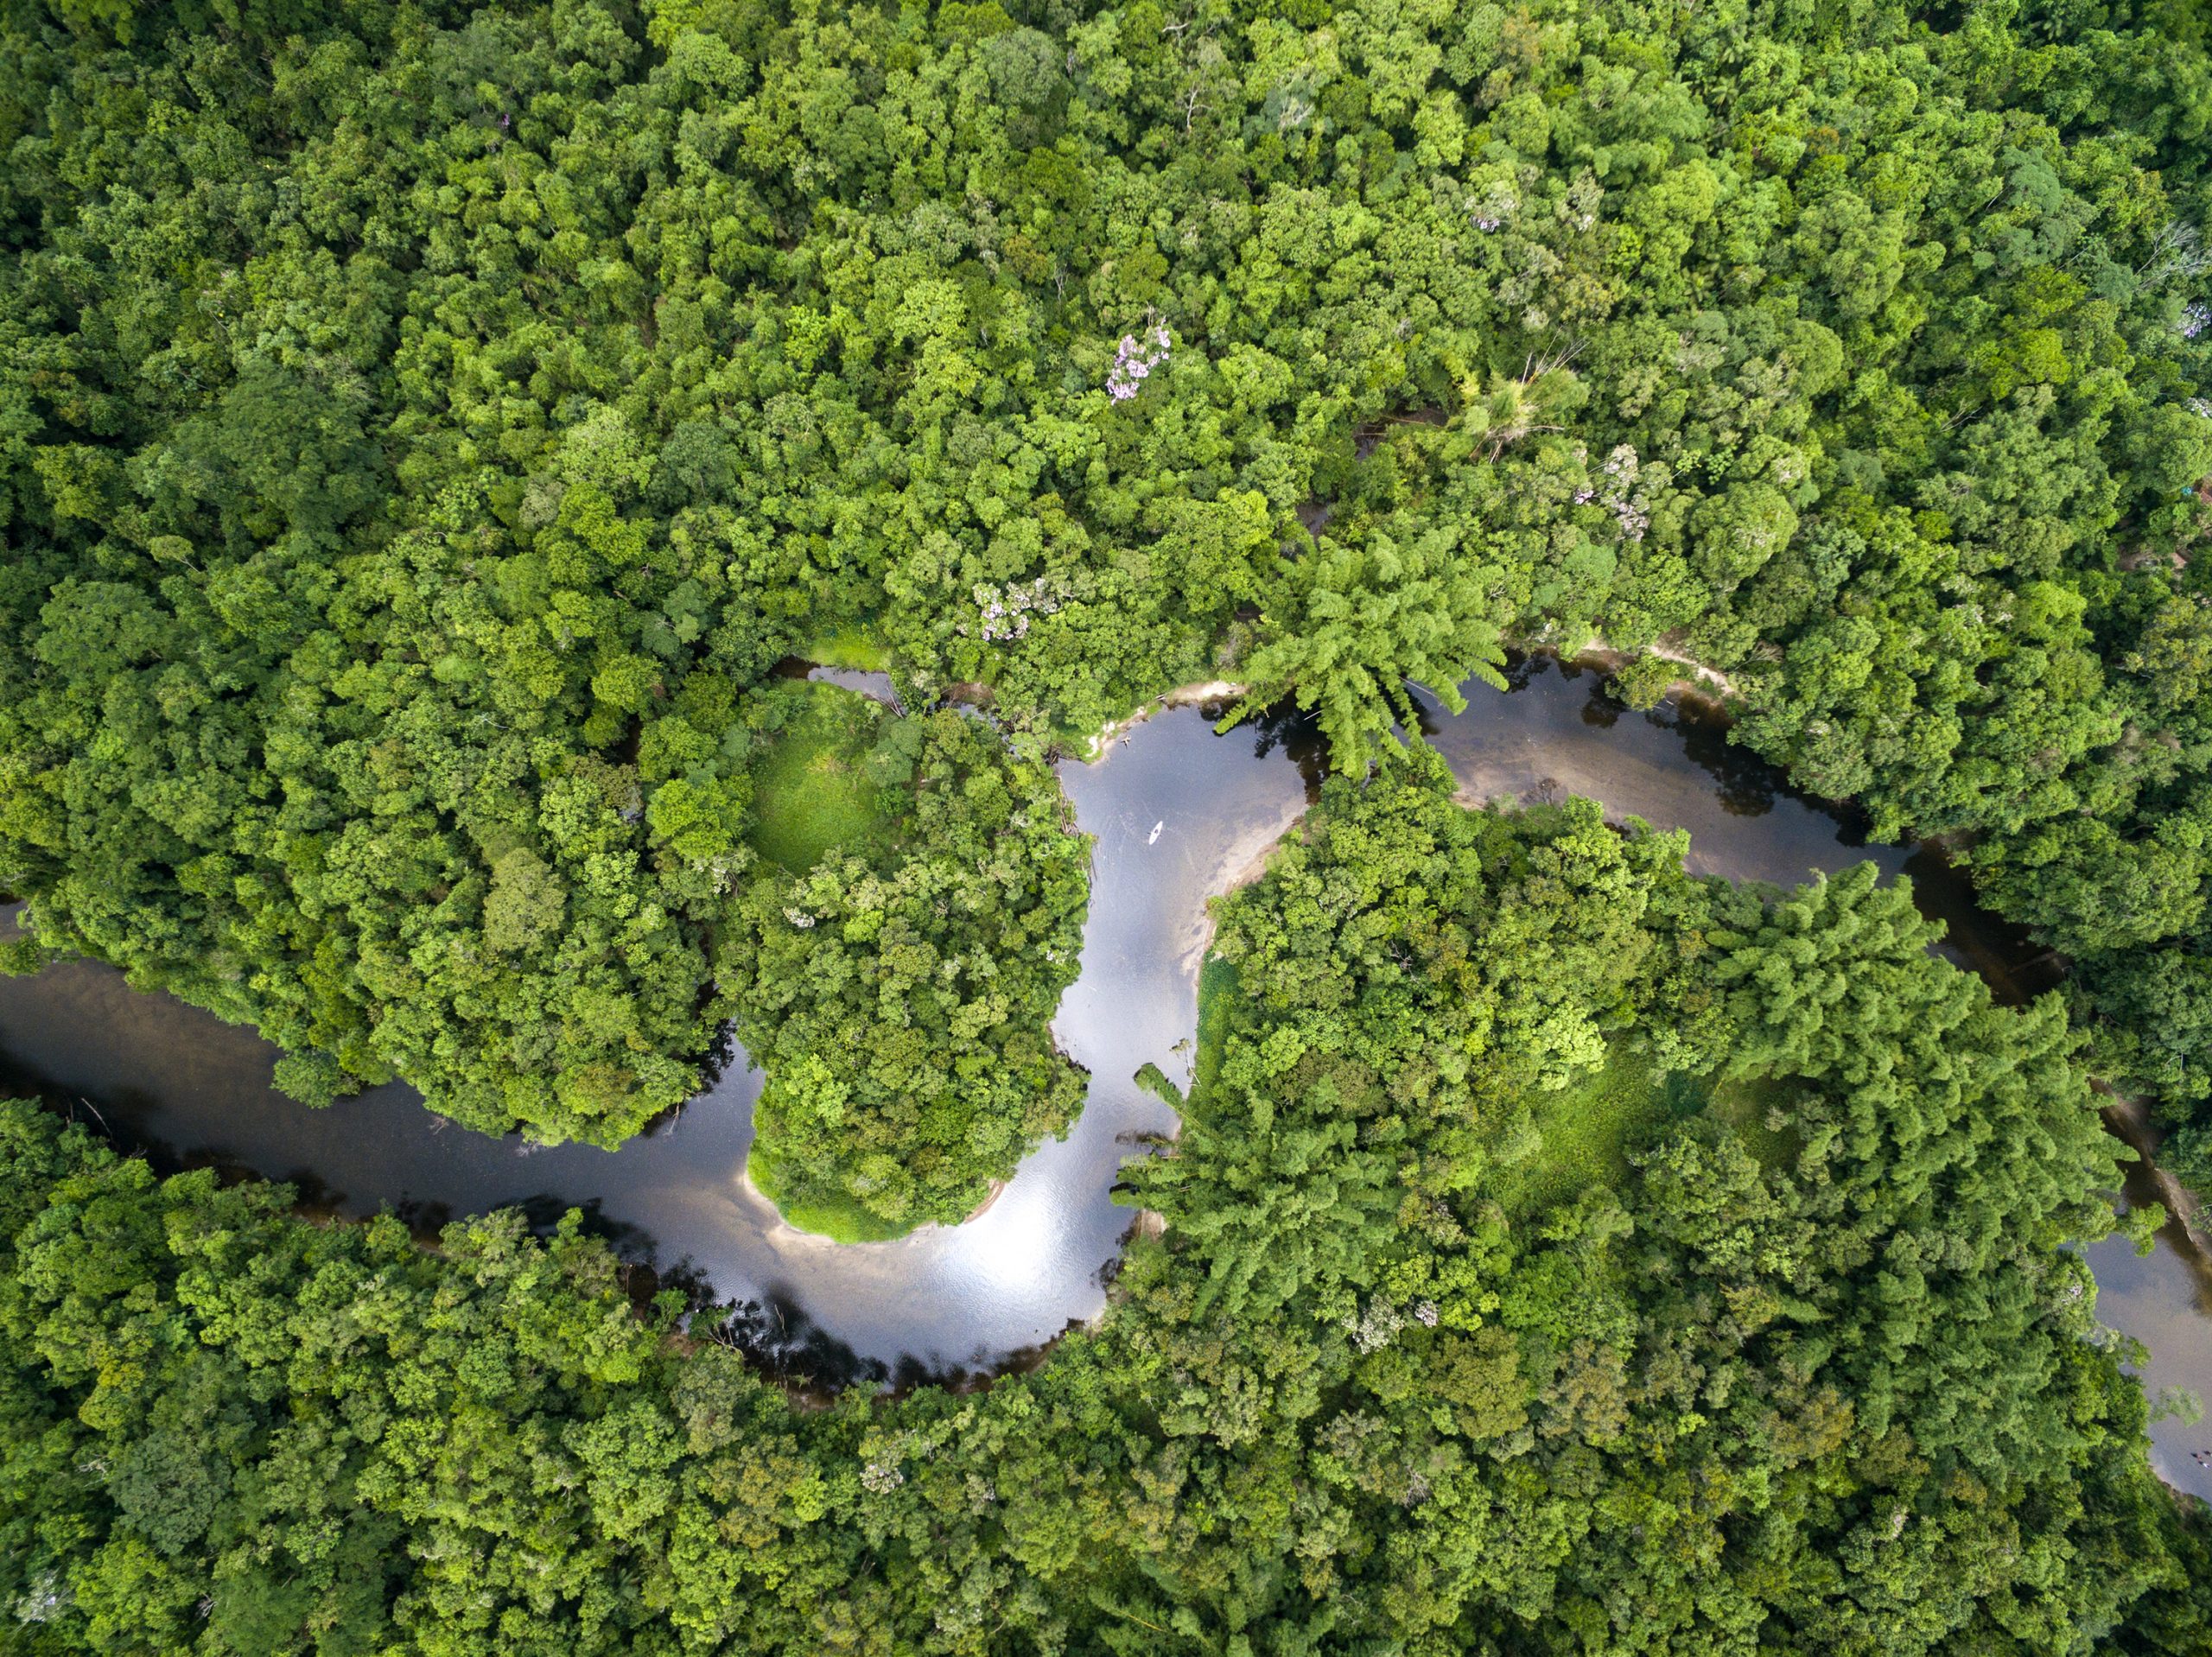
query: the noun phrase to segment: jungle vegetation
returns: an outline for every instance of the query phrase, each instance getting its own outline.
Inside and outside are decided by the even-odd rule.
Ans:
[[[0,867],[48,948],[91,953],[274,1038],[304,1099],[399,1074],[469,1125],[614,1142],[685,1095],[731,1006],[712,989],[722,859],[751,829],[725,732],[779,656],[819,638],[896,659],[920,694],[982,681],[1010,730],[1084,733],[1160,686],[1221,673],[1318,708],[1349,769],[1387,727],[1404,675],[1446,687],[1492,663],[1500,639],[1679,649],[1741,688],[1742,737],[1818,792],[1866,801],[1883,834],[1943,834],[1968,847],[1993,902],[2064,952],[2104,1069],[2183,1123],[2211,1091],[2199,682],[2211,630],[2195,556],[2212,516],[2203,18],[2181,0],[1726,0],[1686,15],[1643,4],[1088,5],[776,8],[756,0],[346,6],[11,0],[0,66]],[[1673,670],[1646,660],[1626,687],[1650,695]]]
[[[1460,808],[1440,761],[1418,755],[1339,779],[1261,883],[1221,903],[1220,949],[1241,993],[1213,1005],[1214,1059],[1173,1146],[1130,1169],[1166,1233],[1135,1241],[1104,1324],[986,1391],[802,1407],[725,1346],[673,1290],[637,1306],[613,1257],[571,1218],[541,1241],[512,1212],[453,1224],[429,1252],[395,1219],[323,1226],[295,1216],[284,1187],[154,1172],[29,1103],[0,1107],[1,1596],[24,1652],[1526,1652],[2189,1653],[2208,1628],[2203,1520],[2158,1487],[2143,1455],[2145,1398],[2094,1327],[2094,1285],[2071,1241],[2107,1228],[2113,1159],[2057,997],[2015,1011],[1927,948],[1931,929],[1871,867],[1787,893],[1688,878],[1680,836],[1609,828],[1586,801],[1508,816]],[[1605,1113],[1622,1157],[1587,1162],[1552,1123]],[[1720,1101],[1755,1083],[1758,1121]]]
[[[1224,905],[1205,1056],[1179,1141],[1128,1175],[1165,1235],[1133,1242],[1106,1324],[988,1391],[803,1409],[720,1345],[711,1311],[631,1298],[602,1247],[491,1215],[422,1249],[398,1222],[312,1224],[279,1187],[156,1171],[23,1105],[0,1114],[0,1598],[28,1651],[1608,1652],[2201,1652],[2212,1567],[2202,1512],[2170,1501],[2143,1465],[2144,1399],[2096,1333],[2077,1241],[2110,1222],[2088,1072],[2153,1097],[2178,1166],[2212,1184],[2212,50],[2192,0],[992,0],[0,1],[0,886],[30,906],[11,968],[75,951],[267,1033],[304,1101],[400,1076],[469,1127],[615,1144],[696,1090],[730,1025],[769,1068],[760,1175],[795,1209],[849,1236],[957,1215],[1081,1094],[1046,1026],[1081,929],[1081,862],[1047,761],[1164,686],[1216,676],[1319,712],[1338,775],[1268,879]],[[2071,962],[2066,994],[2012,1011],[1939,960],[1903,895],[1850,874],[1788,895],[1690,880],[1669,837],[1605,828],[1588,806],[1472,815],[1388,734],[1408,676],[1447,690],[1521,644],[1574,646],[1691,656],[1736,687],[1738,738],[1894,835],[1942,835],[1997,906]],[[898,674],[911,716],[793,689],[774,666],[812,648]],[[1681,670],[1650,653],[1620,674],[1641,702]],[[994,727],[932,707],[957,686]]]
[[[720,983],[736,1006],[736,1033],[767,1076],[754,1111],[753,1179],[792,1222],[849,1242],[895,1235],[924,1221],[957,1222],[976,1208],[1031,1143],[1065,1130],[1084,1100],[1084,1076],[1055,1050],[1048,1023],[1062,991],[1076,976],[1086,905],[1088,846],[1048,765],[1010,755],[990,727],[950,710],[905,718],[842,689],[810,684],[772,688],[758,700],[785,719],[755,772],[753,841],[768,864],[745,884],[718,949]]]

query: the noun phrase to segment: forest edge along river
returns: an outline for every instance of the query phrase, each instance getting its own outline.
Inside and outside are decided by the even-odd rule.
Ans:
[[[1094,759],[1064,761],[1058,771],[1081,828],[1096,837],[1081,970],[1053,1021],[1061,1048],[1090,1073],[1087,1103],[1066,1138],[1033,1150],[995,1201],[963,1226],[927,1226],[892,1242],[842,1246],[788,1226],[744,1178],[760,1076],[733,1044],[707,1088],[671,1119],[614,1152],[480,1136],[426,1111],[410,1089],[394,1084],[313,1111],[272,1091],[270,1044],[166,995],[133,992],[115,969],[79,960],[0,983],[0,1087],[40,1092],[168,1165],[218,1164],[294,1183],[306,1207],[357,1216],[389,1206],[419,1228],[509,1205],[544,1226],[575,1207],[626,1256],[703,1298],[738,1303],[742,1343],[777,1373],[822,1383],[958,1381],[1023,1365],[1069,1326],[1098,1315],[1135,1212],[1113,1200],[1121,1163],[1177,1124],[1173,1110],[1135,1078],[1147,1063],[1188,1086],[1200,963],[1211,935],[1206,900],[1250,873],[1308,806],[1322,775],[1319,739],[1304,719],[1281,714],[1215,735],[1221,707],[1180,702],[1110,730]],[[1786,886],[1866,860],[1911,879],[1920,909],[1948,924],[1944,951],[2015,1002],[2057,981],[2056,963],[1974,904],[1969,885],[1930,848],[1868,845],[1849,811],[1795,793],[1780,771],[1728,742],[1723,719],[1679,699],[1637,714],[1605,694],[1605,673],[1535,656],[1514,663],[1507,692],[1471,682],[1461,715],[1417,692],[1422,733],[1450,764],[1470,804],[1590,797],[1618,819],[1689,829],[1692,872]],[[2212,1267],[2175,1222],[2145,1258],[2119,1235],[2089,1248],[2104,1324],[2142,1342],[2149,1389],[2212,1387]],[[2171,1417],[2153,1424],[2152,1463],[2170,1485],[2212,1497],[2212,1472],[2190,1458],[2206,1433]],[[2131,1204],[2153,1200],[2149,1171],[2138,1164],[2126,1187]]]

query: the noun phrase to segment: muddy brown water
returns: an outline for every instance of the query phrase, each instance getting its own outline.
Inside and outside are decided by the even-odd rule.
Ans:
[[[1321,745],[1306,721],[1283,715],[1216,736],[1216,707],[1163,710],[1115,738],[1096,761],[1060,767],[1080,825],[1097,838],[1082,966],[1054,1020],[1061,1046],[1091,1073],[1087,1106],[1067,1138],[1037,1148],[986,1212],[958,1228],[928,1227],[893,1242],[842,1247],[789,1228],[742,1178],[760,1076],[734,1048],[709,1086],[669,1123],[613,1152],[479,1136],[427,1112],[410,1089],[385,1086],[320,1111],[300,1107],[270,1089],[274,1048],[165,994],[133,992],[113,968],[76,961],[0,983],[0,1083],[38,1089],[167,1165],[219,1164],[296,1183],[310,1205],[354,1216],[391,1206],[420,1226],[511,1205],[547,1225],[573,1206],[629,1258],[743,1310],[747,1343],[766,1363],[828,1384],[958,1380],[1023,1363],[1070,1324],[1098,1314],[1133,1215],[1113,1198],[1120,1164],[1175,1119],[1134,1076],[1147,1061],[1187,1083],[1206,903],[1297,820],[1319,787]],[[1929,848],[1869,845],[1853,813],[1794,792],[1779,772],[1727,742],[1724,722],[1692,702],[1635,713],[1604,694],[1604,673],[1535,657],[1514,663],[1506,692],[1472,683],[1459,716],[1421,693],[1420,725],[1474,801],[1532,801],[1580,794],[1662,828],[1688,828],[1694,872],[1788,885],[1866,860],[1911,879],[1919,906],[1950,928],[1944,950],[2014,1001],[2056,982],[2056,968],[2021,934],[1977,909],[1968,885]],[[2143,1342],[2151,1387],[2212,1384],[2212,1272],[2173,1228],[2147,1260],[2116,1241],[2093,1247],[2104,1321]],[[2171,1483],[2212,1495],[2212,1478],[2187,1453],[2212,1435],[2169,1420],[2157,1428],[2154,1459]]]

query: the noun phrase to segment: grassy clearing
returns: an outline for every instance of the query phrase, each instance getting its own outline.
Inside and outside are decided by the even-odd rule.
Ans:
[[[1578,1192],[1599,1182],[1618,1185],[1629,1175],[1629,1159],[1659,1139],[1671,1125],[1703,1111],[1734,1130],[1754,1156],[1770,1169],[1785,1165],[1796,1156],[1796,1135],[1765,1127],[1767,1110],[1786,1093],[1783,1085],[1762,1078],[1724,1080],[1654,1070],[1650,1056],[1618,1038],[1610,1044],[1606,1061],[1562,1090],[1537,1094],[1529,1101],[1543,1144],[1534,1158],[1500,1174],[1498,1198],[1510,1214],[1525,1216],[1570,1199]]]
[[[749,841],[763,856],[797,873],[810,869],[831,849],[859,848],[879,837],[885,828],[875,786],[869,782],[861,763],[871,743],[879,713],[869,700],[835,686],[811,684],[792,690],[804,703],[755,768],[754,821]]]
[[[821,666],[864,671],[888,672],[892,659],[889,649],[873,638],[863,627],[855,625],[813,637],[797,652],[803,659]]]
[[[914,1223],[888,1222],[856,1201],[787,1201],[783,1193],[784,1172],[780,1161],[756,1138],[747,1159],[747,1175],[753,1185],[775,1207],[784,1220],[797,1229],[821,1235],[840,1244],[887,1241],[904,1235],[915,1228]]]
[[[1770,1171],[1794,1166],[1803,1144],[1795,1130],[1786,1126],[1778,1131],[1766,1126],[1768,1112],[1777,1104],[1786,1103],[1790,1090],[1788,1083],[1763,1076],[1725,1081],[1714,1085],[1706,1108],[1709,1114],[1728,1125],[1764,1168]]]
[[[1648,1054],[1633,1051],[1624,1039],[1611,1043],[1605,1062],[1560,1090],[1535,1093],[1528,1101],[1543,1144],[1528,1160],[1499,1171],[1498,1198],[1510,1214],[1528,1215],[1567,1200],[1586,1187],[1600,1183],[1619,1184],[1628,1172],[1628,1155],[1672,1115],[1665,1078],[1654,1074]]]
[[[1230,962],[1210,955],[1202,965],[1198,990],[1198,1014],[1193,1062],[1192,1097],[1202,1096],[1212,1085],[1220,1066],[1238,997],[1238,973]]]

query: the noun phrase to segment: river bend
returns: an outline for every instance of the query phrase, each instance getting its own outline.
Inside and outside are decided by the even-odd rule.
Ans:
[[[1071,1324],[1100,1311],[1132,1213],[1112,1199],[1118,1168],[1144,1136],[1173,1131],[1173,1114],[1133,1079],[1147,1061],[1186,1085],[1208,898],[1246,875],[1310,803],[1320,777],[1320,743],[1306,721],[1282,715],[1216,737],[1217,708],[1178,706],[1116,733],[1096,759],[1059,768],[1080,826],[1096,838],[1082,968],[1054,1019],[1059,1044],[1091,1074],[1086,1106],[1067,1138],[1033,1151],[988,1210],[959,1228],[927,1227],[893,1242],[842,1247],[788,1227],[743,1178],[760,1076],[735,1050],[715,1082],[671,1122],[613,1152],[478,1136],[426,1111],[410,1089],[384,1086],[317,1112],[270,1089],[275,1051],[256,1036],[164,996],[133,993],[113,968],[77,961],[0,983],[0,1081],[85,1104],[113,1134],[170,1164],[217,1163],[296,1183],[308,1205],[358,1216],[389,1205],[420,1226],[512,1204],[543,1224],[576,1206],[631,1259],[747,1309],[752,1345],[770,1365],[819,1381],[958,1379],[1017,1364]],[[1473,802],[1592,797],[1609,814],[1689,830],[1692,871],[1788,885],[1867,859],[1913,879],[1920,907],[1950,927],[1945,950],[2012,1001],[2055,982],[2055,968],[2017,932],[1976,908],[1966,882],[1929,849],[1867,845],[1850,814],[1799,795],[1691,705],[1633,713],[1603,693],[1603,673],[1535,657],[1515,663],[1508,692],[1471,682],[1462,715],[1421,696],[1421,726]],[[2145,1342],[2152,1387],[2212,1383],[2211,1274],[2177,1231],[2146,1260],[2114,1239],[2092,1248],[2105,1321]],[[2169,1482],[2212,1497],[2212,1473],[2189,1459],[2212,1435],[2169,1421],[2154,1430],[2153,1463]]]

